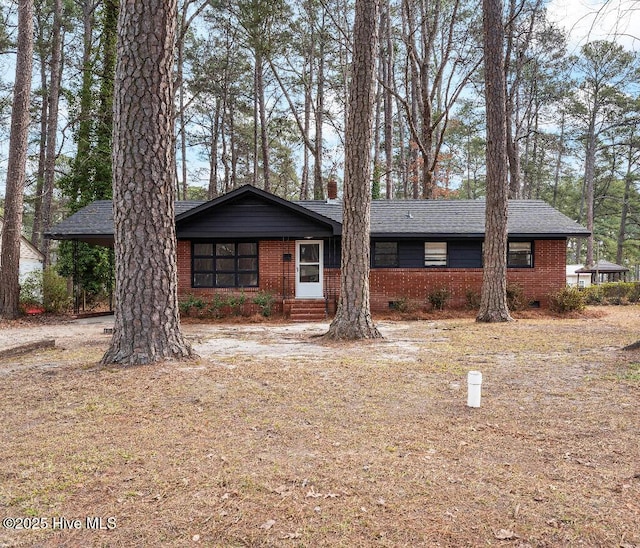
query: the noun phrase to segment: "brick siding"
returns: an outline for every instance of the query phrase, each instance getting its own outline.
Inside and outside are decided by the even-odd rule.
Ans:
[[[373,311],[388,311],[390,302],[406,299],[420,306],[426,304],[429,293],[438,289],[447,289],[451,295],[448,307],[465,307],[468,290],[480,294],[482,282],[482,269],[422,268],[375,268],[370,271],[370,289],[371,307]],[[548,295],[561,289],[566,285],[566,242],[562,240],[535,240],[534,245],[534,268],[508,268],[508,284],[517,284],[522,287],[526,299],[539,302],[541,307],[548,307]],[[250,298],[252,293],[268,291],[277,296],[273,311],[282,312],[283,300],[295,297],[295,241],[266,240],[259,242],[259,288],[246,288],[242,291]],[[183,296],[190,294],[203,297],[210,297],[216,293],[238,293],[237,289],[191,288],[191,243],[187,241],[178,241],[178,261],[179,293]],[[328,300],[330,313],[334,313],[339,294],[340,278],[339,269],[324,269],[325,294]],[[290,255],[290,261],[283,260],[285,255]]]

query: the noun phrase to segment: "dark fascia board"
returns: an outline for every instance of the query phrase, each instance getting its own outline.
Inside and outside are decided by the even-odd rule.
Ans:
[[[224,195],[216,198],[176,216],[176,226],[181,223],[206,211],[220,206],[228,202],[232,202],[246,195],[252,195],[274,204],[285,208],[298,214],[330,227],[334,235],[340,235],[342,227],[341,224],[329,218],[289,201],[247,184]]]
[[[109,248],[114,248],[114,235],[97,235],[93,234],[87,235],[79,234],[75,234],[71,236],[57,236],[54,234],[48,234],[47,238],[56,240],[77,241]]]
[[[422,232],[418,233],[372,233],[370,237],[378,239],[426,239],[430,240],[447,239],[459,239],[466,240],[473,239],[477,240],[486,238],[484,233],[426,233]],[[582,232],[574,234],[530,233],[509,233],[508,236],[511,239],[536,240],[552,240],[565,239],[571,237],[579,237],[584,238],[588,236]]]
[[[370,237],[376,239],[398,240],[407,239],[425,239],[429,240],[460,239],[476,239],[474,240],[484,239],[484,233],[432,233],[418,232],[412,233],[390,232],[371,232]]]
[[[234,232],[216,232],[215,239],[234,239],[249,240],[253,241],[257,239],[268,239],[272,240],[293,239],[320,239],[330,237],[335,235],[330,226],[326,229],[319,230],[303,236],[299,233],[293,233],[284,234],[281,232],[262,232],[259,234],[250,235],[244,234],[238,234]],[[211,237],[205,237],[199,232],[181,231],[177,238],[180,240],[210,240]]]

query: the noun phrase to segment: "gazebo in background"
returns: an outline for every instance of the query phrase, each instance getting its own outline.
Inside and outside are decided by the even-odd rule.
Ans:
[[[585,267],[574,270],[578,277],[582,274],[591,274],[591,284],[597,284],[611,282],[626,281],[627,272],[629,272],[629,269],[623,266],[609,262],[604,260],[600,260],[591,267]]]

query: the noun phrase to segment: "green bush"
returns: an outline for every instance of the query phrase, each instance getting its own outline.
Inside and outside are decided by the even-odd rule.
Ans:
[[[265,291],[260,291],[253,297],[252,302],[258,306],[263,317],[270,317],[272,313],[272,310],[275,299],[274,295],[272,293]]]
[[[20,302],[23,307],[32,306],[43,306],[43,275],[42,271],[30,272],[20,285]]]
[[[588,305],[599,305],[604,304],[604,295],[600,285],[593,285],[582,290],[584,295],[585,303]]]
[[[224,314],[224,309],[227,304],[227,299],[223,295],[219,294],[215,294],[209,304],[208,303],[207,312],[208,316],[215,318],[221,318]]]
[[[226,300],[226,305],[231,308],[231,313],[236,316],[241,315],[243,307],[247,300],[246,296],[243,291],[240,295],[229,295]]]
[[[54,267],[51,266],[44,269],[43,274],[43,304],[46,312],[61,313],[68,311],[72,302],[72,296],[69,294],[67,286],[67,279],[57,273]]]
[[[589,286],[583,290],[586,304],[593,305],[625,305],[631,303],[636,303],[640,301],[640,283],[636,282],[612,282]]]
[[[631,288],[632,284],[620,282],[621,283],[609,283],[601,284],[601,288],[603,292],[604,299],[607,304],[618,305],[624,304],[628,302],[627,295]]]
[[[633,303],[637,303],[640,302],[640,282],[636,282],[631,285],[633,286],[629,292],[628,296],[629,302]]]
[[[561,290],[549,296],[549,305],[551,310],[558,313],[564,313],[576,311],[582,311],[586,307],[584,292],[575,287],[571,287],[567,286]]]
[[[197,297],[190,293],[185,299],[179,301],[179,308],[180,312],[187,315],[191,313],[192,309],[200,310],[200,311],[204,308],[205,304],[202,298]]]
[[[443,310],[445,306],[451,295],[449,291],[443,288],[432,291],[428,296],[428,299],[433,309],[439,310]]]

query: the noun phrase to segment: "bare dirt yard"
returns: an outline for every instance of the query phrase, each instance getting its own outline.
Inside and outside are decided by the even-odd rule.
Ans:
[[[96,366],[109,341],[110,320],[0,323],[0,349],[53,337],[56,347],[0,359],[1,400],[0,459],[0,546],[291,546],[312,547],[487,546],[546,547],[567,546],[640,547],[640,352],[621,349],[640,338],[640,306],[593,309],[571,320],[535,314],[501,326],[476,324],[471,317],[434,316],[418,321],[379,320],[385,340],[362,343],[327,343],[317,338],[328,324],[244,323],[188,323],[183,327],[200,357],[189,362],[129,368]],[[481,408],[467,408],[467,371],[480,370],[483,376]]]

